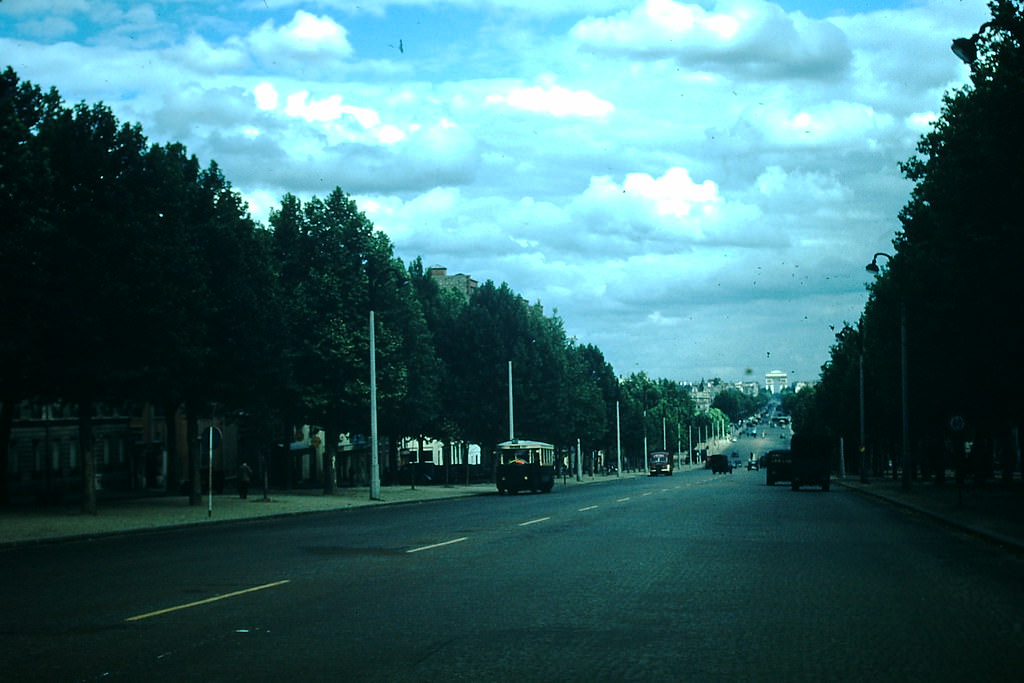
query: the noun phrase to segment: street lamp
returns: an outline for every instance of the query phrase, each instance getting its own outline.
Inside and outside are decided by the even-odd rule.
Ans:
[[[900,296],[900,342],[901,364],[901,402],[902,424],[902,458],[903,462],[902,481],[902,491],[909,491],[911,487],[911,480],[912,464],[911,460],[908,403],[907,343],[906,320],[906,310],[904,296]],[[885,252],[878,252],[873,257],[871,262],[865,267],[867,271],[877,275],[880,271],[876,258],[883,256],[891,262],[893,257]]]
[[[983,24],[976,33],[969,38],[958,38],[953,40],[951,46],[951,50],[961,61],[970,66],[973,72],[976,65],[977,55],[977,44],[983,32],[993,27],[994,23],[992,20]]]

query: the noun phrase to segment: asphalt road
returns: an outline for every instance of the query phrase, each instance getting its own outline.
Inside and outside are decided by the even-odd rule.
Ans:
[[[615,480],[544,494],[469,498],[22,548],[0,551],[0,680],[135,681],[139,680],[508,681],[964,680],[1019,680],[1021,643],[1024,638],[1024,559],[844,489],[823,492],[764,486],[763,473],[740,471],[724,476],[697,469],[670,477]]]

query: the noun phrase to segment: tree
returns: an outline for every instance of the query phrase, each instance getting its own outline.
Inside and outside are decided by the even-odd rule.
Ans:
[[[142,158],[147,142],[138,126],[121,125],[106,106],[81,104],[62,110],[40,127],[37,138],[54,177],[47,220],[54,233],[46,253],[46,273],[41,283],[39,320],[34,354],[47,360],[38,377],[44,395],[69,397],[78,407],[79,420],[83,512],[96,513],[94,448],[91,424],[95,402],[114,398],[125,379],[137,372],[138,329],[132,323],[138,298],[134,288],[145,269],[145,260],[139,256],[144,220],[129,191],[132,178],[144,172]]]
[[[1024,135],[1016,115],[1024,106],[1024,10],[1020,2],[997,0],[989,4],[993,18],[978,33],[978,59],[972,66],[971,85],[946,95],[940,118],[918,144],[918,155],[903,165],[904,174],[916,185],[900,216],[903,232],[896,241],[897,255],[890,270],[906,306],[915,423],[949,420],[949,394],[941,389],[939,368],[956,366],[964,393],[989,396],[993,401],[971,417],[974,422],[986,420],[985,413],[992,413],[1000,431],[1019,422],[1023,403],[1015,387],[1024,377],[1024,371],[1014,359],[1020,344],[1024,317],[1020,307],[1019,255],[1024,248],[1024,237],[1019,228],[1019,200],[1024,184],[1019,165],[1024,152]]]
[[[995,0],[989,4],[993,16],[973,38],[956,41],[977,47],[970,84],[945,95],[941,116],[918,143],[917,154],[900,167],[915,186],[899,217],[903,229],[894,242],[895,252],[870,287],[869,298],[857,329],[846,327],[839,333],[815,396],[818,408],[806,412],[836,433],[851,433],[854,362],[863,339],[867,421],[873,444],[898,444],[901,420],[900,328],[904,321],[907,337],[909,418],[917,454],[938,453],[951,415],[961,415],[983,432],[1008,435],[1020,424],[1024,403],[1015,387],[1024,380],[1024,369],[1016,360],[1024,322],[1020,301],[1019,255],[1024,249],[1024,235],[1019,228],[1019,201],[1024,185],[1019,167],[1024,151],[1024,131],[1016,114],[1024,109],[1024,7],[1019,0]],[[956,369],[956,391],[948,391],[949,369]]]
[[[53,236],[47,217],[53,181],[52,173],[38,139],[38,130],[62,110],[62,102],[55,90],[44,94],[37,85],[21,81],[9,66],[0,77],[0,210],[5,226],[0,233],[0,315],[5,331],[0,337],[0,505],[7,502],[7,481],[10,435],[15,410],[21,401],[38,391],[37,369],[33,369],[34,353],[39,315],[44,311],[45,251]]]
[[[314,196],[304,207],[294,196],[286,196],[271,216],[282,294],[290,304],[289,323],[294,326],[291,357],[301,404],[295,417],[325,429],[326,449],[324,467],[325,493],[336,490],[335,466],[339,436],[343,432],[366,433],[369,411],[369,313],[372,309],[388,322],[379,324],[376,343],[380,362],[378,368],[381,401],[395,411],[408,394],[407,370],[401,355],[413,349],[422,327],[411,294],[404,291],[405,274],[401,262],[393,258],[393,246],[383,233],[375,232],[371,223],[347,194],[337,187],[325,200]],[[422,352],[412,355],[422,360]]]

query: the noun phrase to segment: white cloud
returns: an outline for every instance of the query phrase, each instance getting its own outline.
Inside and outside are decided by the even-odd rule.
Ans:
[[[247,40],[253,52],[262,56],[264,60],[272,61],[279,57],[303,57],[348,58],[353,54],[353,49],[348,40],[346,28],[327,16],[316,16],[299,9],[290,22],[280,27],[276,26],[273,20],[268,20],[248,35]]]
[[[273,110],[277,108],[279,104],[279,96],[275,88],[271,83],[265,81],[258,84],[253,90],[253,92],[258,108],[262,110]]]
[[[21,23],[22,30],[32,36],[51,40],[65,37],[74,34],[77,30],[76,25],[70,20],[66,18],[57,16],[52,16],[37,20],[29,20]]]
[[[546,113],[558,117],[572,116],[593,117],[607,116],[613,112],[615,108],[610,102],[603,100],[587,90],[574,91],[567,89],[545,79],[547,82],[540,85],[523,88],[512,88],[505,94],[493,94],[486,97],[485,102],[490,104],[501,103],[517,109],[538,113]]]
[[[213,74],[221,74],[240,71],[249,65],[249,57],[245,48],[238,39],[232,39],[222,46],[213,45],[200,36],[193,33],[189,35],[184,44],[171,47],[166,52],[166,57],[170,60],[180,63],[195,71]]]
[[[452,0],[443,6],[404,2],[400,14],[386,0],[304,3],[132,3],[127,0],[3,0],[0,12],[17,20],[0,24],[0,49],[23,78],[58,87],[68,101],[107,102],[124,121],[138,121],[153,141],[180,140],[204,162],[215,160],[262,220],[285,193],[323,196],[340,185],[395,242],[399,254],[502,282],[561,314],[571,335],[599,346],[620,373],[636,370],[682,379],[733,375],[765,361],[813,379],[833,338],[828,325],[855,318],[864,300],[864,259],[889,245],[910,189],[896,165],[913,154],[916,138],[932,124],[944,89],[965,80],[968,72],[949,52],[949,39],[974,32],[987,15],[983,4],[939,0],[871,2],[885,11],[869,11],[852,0],[827,5],[754,0],[573,0],[539,4],[534,0]]]
[[[906,122],[907,127],[912,130],[917,131],[921,134],[926,133],[932,129],[933,125],[938,119],[938,114],[935,112],[921,112],[908,115]]]
[[[741,73],[749,77],[774,78],[786,76],[823,78],[836,76],[846,70],[851,57],[846,38],[836,26],[826,21],[810,19],[800,12],[787,13],[776,4],[762,0],[716,0],[713,10],[672,0],[646,0],[642,5],[607,18],[590,18],[577,23],[571,31],[572,37],[589,50],[649,59],[673,58],[692,67]]]
[[[875,110],[872,106],[854,102],[834,101],[815,104],[799,110],[779,107],[766,107],[754,122],[761,130],[767,140],[772,143],[799,145],[811,145],[857,143],[870,144],[875,139],[889,132],[895,123],[892,115]]]

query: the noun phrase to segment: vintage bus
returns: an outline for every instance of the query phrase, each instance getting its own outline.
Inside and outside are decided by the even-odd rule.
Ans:
[[[650,476],[656,476],[660,474],[664,474],[671,477],[673,473],[673,455],[667,451],[653,451],[649,453],[648,459]]]
[[[554,464],[554,446],[547,443],[523,440],[513,440],[497,444],[497,459],[496,484],[499,493],[514,493],[525,490],[545,492],[549,492],[553,489],[555,475]]]

